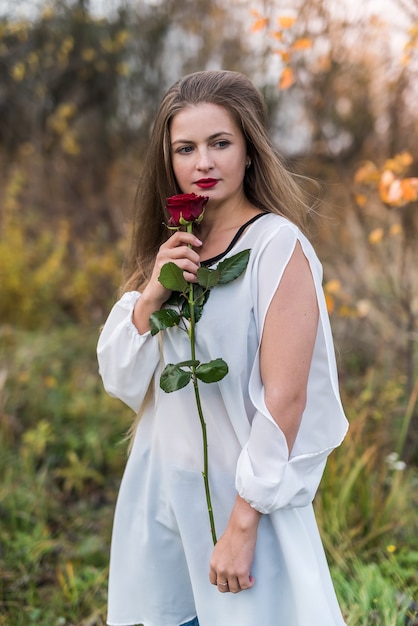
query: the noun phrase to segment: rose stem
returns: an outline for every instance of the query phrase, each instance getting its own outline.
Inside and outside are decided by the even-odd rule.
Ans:
[[[207,431],[202,409],[198,384],[198,380],[196,376],[196,368],[194,364],[191,367],[193,384],[197,408],[202,431],[203,445],[204,467],[202,474],[204,482],[207,506],[210,522],[211,533],[214,545],[216,544],[217,540],[212,506],[210,492],[208,477],[208,454]],[[190,326],[189,333],[191,348],[191,357],[194,362],[196,360],[195,339],[195,308],[193,283],[189,283],[189,290],[188,299],[190,314]],[[192,224],[187,224],[187,232],[192,233]]]

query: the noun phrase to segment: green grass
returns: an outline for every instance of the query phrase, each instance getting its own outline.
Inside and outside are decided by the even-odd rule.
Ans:
[[[3,387],[0,392],[1,439],[0,444],[0,507],[1,515],[0,538],[0,624],[11,626],[34,624],[45,626],[76,624],[93,626],[103,624],[105,615],[108,555],[112,518],[118,482],[125,460],[125,446],[117,446],[129,424],[130,412],[104,394],[98,377],[95,355],[97,330],[71,327],[42,335],[15,332],[10,328],[3,328],[1,336],[1,370],[3,374]]]
[[[18,331],[9,326],[0,330],[0,626],[104,626],[106,612],[108,559],[111,527],[117,489],[126,459],[126,444],[119,445],[131,422],[132,412],[105,394],[98,376],[95,352],[98,328],[69,326],[42,333]],[[418,475],[416,467],[403,468],[387,455],[396,448],[405,415],[402,379],[386,381],[376,373],[356,382],[345,401],[351,424],[350,433],[344,445],[331,456],[315,505],[338,596],[349,626],[404,626],[407,609],[418,596],[418,529],[417,525]]]

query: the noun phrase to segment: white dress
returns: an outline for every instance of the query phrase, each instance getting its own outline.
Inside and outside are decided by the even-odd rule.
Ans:
[[[219,383],[199,384],[208,435],[210,487],[218,538],[224,530],[237,493],[262,513],[253,567],[254,587],[238,594],[220,593],[209,581],[209,562],[213,547],[204,492],[202,438],[192,385],[168,394],[159,389],[159,376],[165,364],[190,359],[190,346],[187,334],[178,328],[169,329],[153,337],[148,333],[140,335],[131,321],[133,308],[140,295],[137,291],[126,293],[112,310],[100,336],[98,347],[99,366],[105,389],[137,412],[147,397],[120,488],[114,522],[110,563],[108,625],[178,626],[197,615],[201,626],[340,626],[344,624],[329,573],[312,506],[328,455],[343,439],[348,428],[339,395],[334,351],[329,321],[321,285],[322,268],[310,243],[292,223],[272,213],[252,223],[227,256],[251,248],[247,269],[236,281],[213,288],[196,329],[197,358],[203,363],[222,356],[229,366],[229,374]],[[310,264],[317,293],[320,318],[308,384],[307,405],[290,459],[284,435],[266,408],[260,374],[258,353],[266,312],[298,240]]]

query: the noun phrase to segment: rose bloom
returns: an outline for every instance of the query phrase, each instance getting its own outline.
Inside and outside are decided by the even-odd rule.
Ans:
[[[206,196],[200,196],[193,193],[188,194],[179,194],[166,199],[166,208],[170,214],[168,225],[173,227],[177,227],[195,222],[199,223],[202,218],[206,204],[209,198]]]

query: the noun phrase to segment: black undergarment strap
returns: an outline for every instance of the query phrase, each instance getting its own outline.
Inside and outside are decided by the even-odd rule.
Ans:
[[[201,262],[201,266],[208,266],[212,265],[219,260],[225,256],[234,246],[246,228],[251,224],[261,217],[267,214],[267,212],[263,212],[257,214],[250,219],[241,226],[238,230],[230,243],[225,251],[211,258]]]

